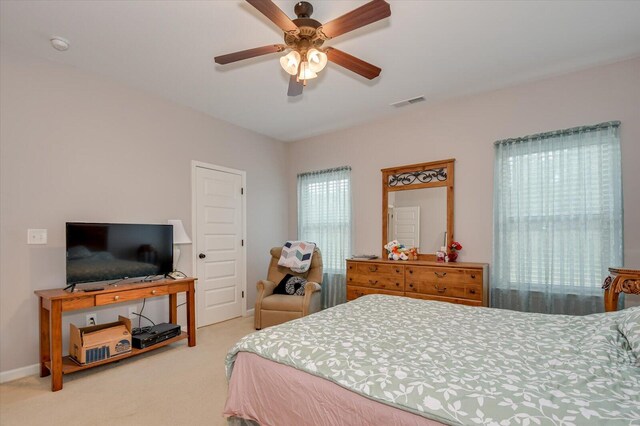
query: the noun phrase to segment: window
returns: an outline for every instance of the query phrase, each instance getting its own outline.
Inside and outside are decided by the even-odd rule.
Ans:
[[[600,287],[609,267],[622,265],[622,201],[618,121],[596,125],[496,142],[494,200],[494,260],[492,286],[492,306],[543,312],[568,313],[585,313],[602,311],[602,291]],[[576,302],[576,296],[592,297],[591,302]],[[575,305],[570,308],[562,304],[579,305],[581,312],[576,312]],[[531,297],[531,292],[542,293],[544,297]],[[571,295],[571,300],[562,301],[562,296]],[[523,296],[538,301],[522,300]],[[524,293],[514,296],[513,290]],[[531,306],[537,303],[547,306]]]
[[[345,259],[351,255],[351,204],[350,167],[343,167],[339,168],[303,174],[298,175],[298,238],[306,241],[315,242],[321,250],[323,258],[324,269],[328,272],[334,272],[345,271]]]
[[[322,252],[323,266],[322,302],[323,308],[346,302],[346,268],[345,259],[351,255],[352,224],[350,166],[298,175],[298,239],[306,241],[315,242]]]

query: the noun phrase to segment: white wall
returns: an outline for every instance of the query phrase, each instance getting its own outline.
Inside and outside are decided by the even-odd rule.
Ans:
[[[70,67],[21,57],[3,50],[0,59],[0,233],[0,370],[4,372],[38,362],[38,302],[33,290],[65,286],[65,221],[165,223],[167,219],[181,218],[191,235],[191,159],[247,171],[248,308],[252,308],[255,300],[255,282],[266,274],[270,248],[287,238],[287,194],[284,144],[145,93]],[[147,303],[148,316],[159,321],[168,321],[166,297]],[[47,228],[50,242],[44,246],[26,245],[27,228]],[[99,322],[115,320],[118,313],[127,315],[127,305],[119,308],[97,309]],[[191,273],[191,246],[182,249],[179,269]],[[64,316],[63,331],[67,336],[69,322],[84,324],[85,313]],[[184,318],[185,312],[181,306],[178,317]]]
[[[381,253],[381,198],[380,169],[390,167],[455,157],[455,216],[454,237],[465,247],[460,256],[463,261],[491,262],[492,230],[493,142],[500,139],[614,120],[621,120],[622,172],[623,176],[625,265],[640,268],[640,166],[640,58],[514,87],[433,105],[417,104],[401,115],[297,142],[288,146],[290,212],[296,211],[296,173],[346,165],[352,166],[352,186],[354,206],[355,240],[354,253]],[[296,215],[290,215],[289,235],[296,234]]]

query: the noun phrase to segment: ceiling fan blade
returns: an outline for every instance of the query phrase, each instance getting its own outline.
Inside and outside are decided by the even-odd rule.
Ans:
[[[292,75],[290,78],[287,95],[290,97],[293,97],[301,95],[303,91],[304,86],[301,81],[300,83],[297,79],[296,75]]]
[[[382,69],[337,49],[329,47],[325,51],[328,60],[341,66],[366,78],[371,80],[379,76]]]
[[[269,45],[260,47],[236,52],[215,57],[214,61],[219,64],[226,64],[267,54],[272,53],[281,52],[285,50],[287,46],[281,45]]]
[[[270,0],[245,0],[269,19],[285,32],[290,33],[298,34],[299,30],[295,23],[275,4]]]
[[[317,30],[321,38],[328,39],[336,37],[390,16],[391,12],[390,5],[384,0],[374,0],[341,16],[323,25]]]

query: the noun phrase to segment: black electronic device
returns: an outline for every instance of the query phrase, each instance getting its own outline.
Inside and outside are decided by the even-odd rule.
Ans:
[[[163,323],[152,326],[148,331],[132,335],[132,344],[134,348],[141,349],[151,346],[180,335],[181,331],[181,326],[176,324],[166,323]]]
[[[68,222],[66,226],[66,280],[68,285],[166,274],[173,270],[173,225],[157,224],[80,223]]]

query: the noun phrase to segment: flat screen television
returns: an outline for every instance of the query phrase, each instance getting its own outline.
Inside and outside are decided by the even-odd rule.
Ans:
[[[66,280],[68,285],[166,274],[172,271],[173,257],[173,229],[172,225],[154,224],[79,223],[75,222],[66,222]]]

